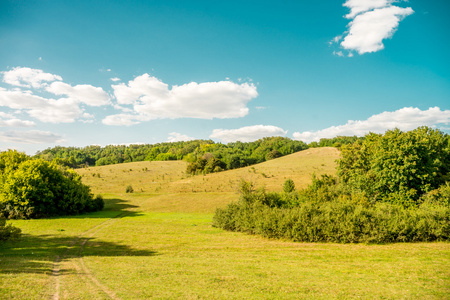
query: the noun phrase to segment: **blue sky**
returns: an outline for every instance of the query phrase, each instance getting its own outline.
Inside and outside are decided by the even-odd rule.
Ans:
[[[425,124],[450,133],[450,36],[449,1],[336,0],[318,1],[3,1],[0,6],[0,150],[14,148],[31,154],[52,146],[77,146],[160,142],[194,139],[212,139],[218,142],[249,141],[266,136],[284,136],[308,142],[338,135],[363,135],[369,132],[381,132],[396,127],[406,131]]]

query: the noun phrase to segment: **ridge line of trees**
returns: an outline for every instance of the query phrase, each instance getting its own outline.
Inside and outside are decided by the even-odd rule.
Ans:
[[[340,136],[330,139],[323,138],[318,142],[313,142],[308,145],[304,142],[282,137],[266,137],[253,142],[235,142],[226,144],[216,143],[211,140],[199,140],[136,145],[111,145],[103,147],[99,146],[75,147],[64,147],[58,146],[37,152],[36,157],[72,168],[79,168],[87,166],[98,166],[141,161],[159,161],[182,160],[189,162],[187,173],[194,174],[216,172],[248,166],[293,153],[312,147],[339,147],[362,139],[355,136],[351,137]]]

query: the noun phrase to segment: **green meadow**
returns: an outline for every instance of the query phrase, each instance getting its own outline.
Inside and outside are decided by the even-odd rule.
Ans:
[[[0,243],[0,299],[311,299],[341,299],[352,298],[375,299],[448,299],[450,294],[450,244],[445,242],[425,243],[402,243],[381,245],[314,243],[296,243],[225,231],[211,226],[214,211],[239,198],[237,188],[241,178],[272,191],[281,191],[283,182],[290,177],[299,189],[310,184],[312,174],[333,174],[339,153],[335,148],[313,148],[254,166],[212,174],[191,176],[186,175],[186,163],[181,161],[157,162],[142,162],[85,168],[77,171],[94,192],[104,195],[105,207],[104,211],[76,216],[29,220],[13,220],[7,221],[22,229],[22,239]],[[133,193],[124,192],[130,184],[133,188]]]

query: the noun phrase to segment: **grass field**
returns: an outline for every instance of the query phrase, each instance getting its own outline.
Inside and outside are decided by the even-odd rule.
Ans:
[[[35,220],[17,220],[11,222],[22,229],[24,234],[21,240],[0,245],[0,299],[300,299],[318,298],[411,299],[450,299],[450,243],[409,243],[384,245],[324,244],[295,243],[261,238],[240,233],[228,232],[212,227],[211,222],[215,209],[238,199],[236,187],[241,177],[254,182],[259,186],[263,185],[269,190],[280,190],[285,178],[292,178],[299,188],[307,185],[313,172],[317,174],[333,172],[338,152],[330,147],[309,150],[251,167],[214,174],[187,177],[184,172],[186,164],[182,162],[144,162],[91,168],[79,170],[85,183],[91,185],[94,192],[104,194],[107,204],[104,211],[80,216]],[[125,194],[126,185],[132,185],[136,193]]]

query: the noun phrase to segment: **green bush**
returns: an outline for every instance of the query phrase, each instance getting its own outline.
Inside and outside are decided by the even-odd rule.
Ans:
[[[345,189],[344,185],[338,183],[336,178],[323,175],[321,179],[313,178],[313,184],[307,188],[298,192],[268,193],[261,189],[256,189],[251,183],[242,181],[240,185],[241,196],[239,202],[229,204],[226,208],[217,210],[213,219],[213,225],[226,230],[243,232],[260,235],[270,238],[275,238],[306,242],[368,243],[414,242],[421,241],[446,241],[450,239],[450,207],[447,202],[443,201],[441,195],[448,196],[450,188],[446,185],[429,195],[429,199],[419,206],[411,207],[385,202],[378,202],[370,203],[364,194],[352,193]]]
[[[0,180],[2,184],[0,187],[0,205],[1,203],[0,215],[7,218],[37,218],[60,215],[73,214],[99,210],[103,207],[102,201],[98,199],[94,199],[89,187],[81,183],[81,177],[72,170],[59,166],[52,162],[45,161],[41,159],[31,159],[27,158],[17,160],[18,155],[13,151],[8,151],[0,156],[1,161],[0,165],[5,166],[0,176]]]
[[[258,202],[250,204],[241,202],[229,204],[226,208],[217,210],[213,220],[213,225],[226,230],[243,232],[260,235],[270,238],[286,239],[299,242],[326,242],[349,243],[381,243],[431,241],[446,241],[450,239],[450,208],[439,206],[410,209],[388,203],[378,203],[374,206],[366,206],[349,202],[342,202],[334,201],[320,204],[307,202],[293,208],[271,207]]]

